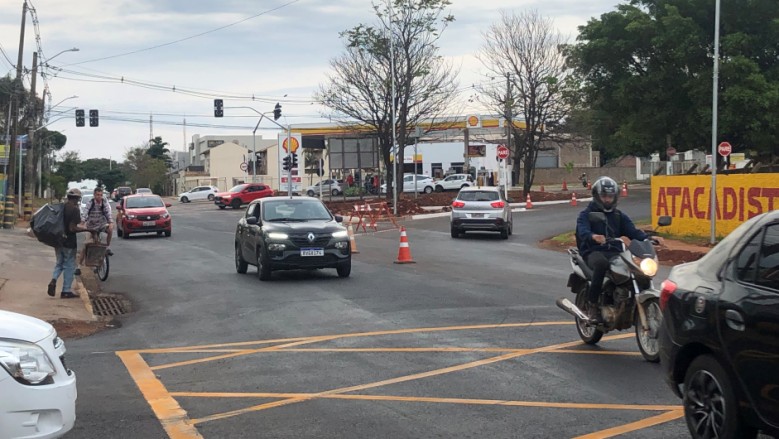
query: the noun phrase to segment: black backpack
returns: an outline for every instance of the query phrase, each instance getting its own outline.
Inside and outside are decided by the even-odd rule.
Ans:
[[[54,247],[61,247],[66,239],[66,233],[64,217],[65,204],[46,204],[33,214],[31,222],[31,227],[34,234],[39,241],[47,245]]]

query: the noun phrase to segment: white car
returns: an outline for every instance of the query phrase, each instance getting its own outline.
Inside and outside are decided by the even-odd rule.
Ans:
[[[135,194],[153,194],[153,191],[149,188],[137,188],[135,192]]]
[[[332,179],[326,179],[321,182],[322,188],[321,190],[323,194],[330,194],[336,196],[340,194],[343,190],[341,185],[342,183],[341,181]],[[319,196],[320,192],[320,182],[308,187],[306,190],[306,194],[311,197]]]
[[[416,174],[416,192],[432,193],[435,189],[435,182],[431,177],[424,175]],[[405,174],[403,180],[403,192],[415,192],[415,187],[414,174]],[[381,188],[382,193],[386,193],[387,185],[383,184]]]
[[[50,324],[36,318],[16,313],[0,310],[0,396],[0,438],[54,438],[62,436],[74,427],[76,415],[75,410],[77,395],[75,374],[66,367],[64,356],[66,350],[63,342]]]
[[[214,186],[199,186],[194,188],[189,191],[181,193],[178,197],[181,202],[186,203],[193,201],[204,200],[213,201],[216,194],[220,192],[218,188]]]
[[[436,192],[440,192],[450,190],[459,190],[465,187],[473,186],[473,177],[468,174],[453,174],[448,176],[441,180],[435,182],[435,188]]]

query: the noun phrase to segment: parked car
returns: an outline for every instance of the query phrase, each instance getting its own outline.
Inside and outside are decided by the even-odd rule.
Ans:
[[[76,418],[75,406],[77,397],[76,375],[66,367],[64,343],[50,324],[39,319],[21,314],[0,310],[0,396],[0,438],[49,438],[60,437],[72,429]]]
[[[460,191],[452,204],[450,219],[451,237],[456,238],[467,231],[495,231],[500,233],[503,239],[507,239],[513,232],[513,217],[509,201],[505,199],[502,191],[496,187],[464,187]]]
[[[199,186],[187,191],[182,193],[178,195],[179,200],[184,203],[187,203],[192,201],[203,200],[213,201],[216,195],[219,191],[218,187],[212,186]]]
[[[115,192],[114,201],[118,201],[124,197],[124,196],[131,195],[133,190],[129,187],[123,186],[121,187],[116,187]]]
[[[469,174],[453,174],[448,176],[441,180],[435,181],[435,188],[436,192],[441,192],[449,190],[458,190],[465,187],[473,186],[473,177]]]
[[[238,185],[225,192],[217,193],[214,198],[214,203],[221,209],[225,209],[228,205],[235,209],[239,209],[243,204],[248,204],[252,201],[260,198],[273,196],[274,192],[272,188],[264,184],[259,184],[252,183]]]
[[[417,174],[416,179],[416,192],[432,193],[435,189],[435,182],[431,177],[424,175]],[[403,178],[403,192],[415,192],[415,187],[414,174],[406,174]],[[388,185],[384,184],[381,187],[381,192],[386,193]]]
[[[320,199],[308,197],[270,197],[253,201],[248,207],[244,215],[238,222],[235,235],[235,265],[238,273],[246,273],[248,265],[258,266],[258,276],[261,281],[270,280],[272,271],[277,270],[326,268],[335,268],[340,277],[349,277],[351,270],[351,258],[349,237],[346,229],[341,223],[343,217],[333,216]]]
[[[321,182],[321,192],[324,194],[330,194],[336,196],[343,192],[342,181],[331,179],[326,179]],[[306,194],[311,197],[319,196],[320,192],[320,182],[308,187],[306,190]]]
[[[149,188],[137,188],[135,192],[135,194],[153,194],[153,191]]]
[[[660,355],[667,383],[678,397],[682,398],[686,423],[693,438],[712,438],[755,437],[757,429],[779,436],[779,211],[775,210],[752,218],[739,226],[698,261],[675,266],[662,284],[660,306],[663,312],[663,327],[660,333]]]
[[[166,237],[170,237],[172,233],[172,219],[166,207],[171,207],[171,203],[166,203],[157,195],[136,194],[124,197],[119,203],[116,209],[117,213],[116,221],[117,227],[117,236],[129,239],[131,234],[142,233],[156,233],[160,237],[163,233]]]

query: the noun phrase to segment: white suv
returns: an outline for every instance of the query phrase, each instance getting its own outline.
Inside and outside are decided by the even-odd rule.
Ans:
[[[179,194],[178,198],[182,203],[186,203],[190,202],[194,200],[204,200],[213,201],[216,193],[220,192],[218,188],[214,186],[199,186],[194,188],[189,191]]]
[[[417,174],[416,177],[416,192],[432,193],[435,189],[435,184],[433,179],[429,176]],[[403,180],[403,192],[415,192],[415,187],[414,174],[405,174]],[[387,186],[385,183],[381,188],[382,193],[386,193]]]
[[[66,350],[63,342],[50,324],[36,318],[11,312],[0,310],[0,396],[0,438],[53,438],[62,436],[72,429],[76,419],[75,407],[77,395],[75,374],[66,367],[64,356]]]
[[[468,174],[452,174],[441,180],[435,182],[435,188],[436,192],[440,192],[448,190],[459,190],[465,187],[473,186],[473,177]]]

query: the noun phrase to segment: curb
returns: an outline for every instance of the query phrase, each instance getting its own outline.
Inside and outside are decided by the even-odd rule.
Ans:
[[[409,217],[403,217],[399,219],[407,220],[419,220],[447,216],[451,213],[449,212],[441,212],[439,213],[423,214],[413,215]],[[533,202],[533,205],[553,205],[566,204],[570,203],[570,200],[552,200],[554,201]],[[511,203],[512,212],[525,212],[529,210],[524,207],[525,203]],[[591,196],[590,198],[585,198],[576,201],[587,202],[592,200]],[[445,207],[444,205],[439,208]]]

